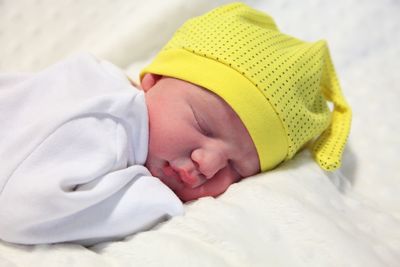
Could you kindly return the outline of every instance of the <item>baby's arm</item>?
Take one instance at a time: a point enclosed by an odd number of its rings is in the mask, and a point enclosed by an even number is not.
[[[156,178],[152,177],[145,167],[138,165],[127,167],[127,135],[122,125],[110,118],[104,117],[84,117],[70,121],[59,128],[50,136],[18,167],[9,180],[0,196],[0,238],[10,242],[29,244],[48,243],[70,241],[88,245],[102,241],[120,238],[151,227],[170,216],[182,214],[183,208],[178,198]]]

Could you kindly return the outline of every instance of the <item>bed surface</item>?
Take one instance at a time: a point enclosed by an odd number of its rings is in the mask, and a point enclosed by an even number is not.
[[[344,92],[353,109],[353,124],[348,146],[345,151],[342,170],[329,174],[320,170],[307,151],[303,151],[292,161],[271,172],[250,177],[233,186],[219,198],[204,198],[186,205],[186,214],[159,225],[154,229],[131,236],[120,242],[104,243],[88,248],[72,244],[22,246],[0,242],[0,266],[249,266],[400,266],[400,169],[398,155],[400,148],[400,108],[397,102],[400,97],[400,18],[400,3],[394,0],[372,1],[352,0],[348,1],[306,0],[272,0],[268,1],[243,1],[272,15],[282,31],[306,40],[327,39]],[[226,1],[197,0],[145,1],[110,0],[96,1],[64,1],[55,3],[49,0],[22,1],[2,0],[0,4],[0,71],[36,71],[79,50],[89,51],[126,69],[128,75],[136,79],[139,70],[187,18],[201,14]]]

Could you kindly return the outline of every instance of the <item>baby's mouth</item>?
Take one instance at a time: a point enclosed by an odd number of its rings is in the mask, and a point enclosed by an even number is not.
[[[193,189],[194,188],[198,187],[207,181],[207,179],[203,177],[201,177],[201,175],[194,176],[182,169],[177,168],[173,168],[169,163],[165,163],[167,164],[162,168],[164,175],[168,177],[178,181]]]
[[[179,176],[180,175],[176,172],[174,170],[167,162],[162,168],[161,170],[163,174],[163,179],[162,180],[169,186],[176,189],[177,188],[179,188],[183,186],[183,183]]]

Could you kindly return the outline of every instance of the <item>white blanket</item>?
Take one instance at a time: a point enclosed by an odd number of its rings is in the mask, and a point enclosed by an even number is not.
[[[306,40],[327,39],[345,94],[353,108],[354,116],[353,127],[342,170],[331,175],[321,171],[312,161],[308,152],[304,151],[292,161],[271,172],[254,176],[234,185],[218,199],[204,198],[186,205],[186,216],[174,218],[149,231],[134,235],[121,242],[105,243],[89,248],[71,244],[24,246],[0,243],[0,266],[233,266],[400,266],[400,167],[398,158],[400,129],[400,109],[397,102],[400,97],[399,79],[400,63],[400,19],[400,3],[396,1],[352,0],[322,1],[271,0],[267,1],[244,1],[267,12],[274,17],[281,30]],[[55,2],[50,0],[22,1],[5,0],[0,3],[0,70],[32,70],[39,69],[82,48],[127,68],[129,75],[134,76],[184,20],[228,1],[197,0],[145,1],[80,1]]]

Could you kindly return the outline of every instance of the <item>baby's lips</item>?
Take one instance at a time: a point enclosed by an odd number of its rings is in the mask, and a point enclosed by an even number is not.
[[[181,186],[185,185],[186,187],[195,188],[200,186],[206,182],[207,180],[204,176],[197,172],[196,170],[188,171],[183,168],[175,167],[171,165],[167,163],[163,166],[162,170],[165,176],[169,178],[169,180],[174,180],[174,182],[178,182]]]
[[[182,170],[178,170],[179,175],[181,179],[184,183],[188,185],[192,188],[195,188],[203,184],[207,181],[207,179],[201,175],[192,175],[187,172],[188,171]]]
[[[174,170],[171,166],[167,165],[162,167],[163,176],[164,176],[162,180],[167,186],[174,190],[182,188],[183,186],[182,180],[180,178],[178,173],[174,171]]]
[[[208,179],[207,179],[203,176],[199,175],[197,178],[197,182],[192,185],[191,188],[196,188],[204,184],[204,183],[208,181]]]

